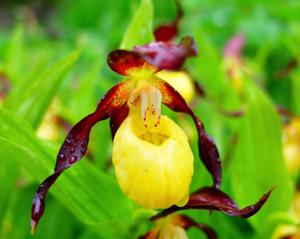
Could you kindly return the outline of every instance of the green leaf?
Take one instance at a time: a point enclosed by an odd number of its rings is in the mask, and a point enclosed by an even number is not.
[[[131,50],[134,46],[139,44],[142,45],[150,42],[154,40],[153,33],[152,25],[153,13],[153,8],[152,1],[150,0],[142,0],[139,8],[135,15],[126,32],[120,47],[123,49],[127,49]]]
[[[266,205],[254,216],[250,220],[257,230],[263,230],[263,224],[273,213],[286,210],[288,209],[292,191],[291,182],[286,169],[282,155],[281,132],[281,122],[279,116],[269,98],[252,82],[245,81],[247,100],[246,113],[242,118],[238,136],[238,140],[233,157],[231,161],[231,169],[230,173],[231,183],[234,198],[241,207],[251,204],[257,201],[259,197],[269,189],[274,186],[276,187]]]
[[[6,160],[0,163],[0,182],[6,182],[4,183],[0,183],[0,222],[3,220],[6,209],[11,199],[11,195],[14,189],[18,175],[19,175],[19,168],[21,167],[16,166],[13,162],[9,160]],[[1,227],[0,226],[0,230],[1,232]],[[1,233],[0,234],[0,239],[1,237]],[[2,154],[1,157],[3,157]]]
[[[84,160],[65,172],[53,187],[50,192],[67,208],[72,212],[82,221],[91,225],[98,225],[99,223],[106,225],[112,221],[117,222],[115,228],[117,234],[118,230],[123,235],[129,225],[132,212],[132,204],[121,192],[114,178],[102,172],[85,160]],[[43,144],[35,135],[31,128],[22,121],[9,112],[0,108],[0,153],[1,157],[0,164],[2,160],[11,160],[16,164],[20,165],[28,171],[37,182],[41,182],[46,177],[53,171],[57,149],[50,145]],[[47,221],[46,217],[41,221]],[[119,230],[117,228],[121,225]]]
[[[34,128],[37,128],[46,111],[52,100],[57,93],[61,86],[67,78],[64,76],[69,72],[76,62],[80,54],[80,50],[76,50],[71,53],[50,67],[40,74],[38,79],[32,79],[30,78],[22,84],[16,86],[9,99],[5,106],[10,109],[15,111],[21,116],[22,116],[30,122]],[[24,86],[27,82],[27,84],[24,88]],[[27,88],[25,91],[25,87]]]
[[[4,70],[8,75],[11,80],[15,83],[20,82],[22,74],[19,74],[22,72],[23,68],[24,55],[24,28],[22,24],[17,24],[14,29],[6,51],[5,59]]]

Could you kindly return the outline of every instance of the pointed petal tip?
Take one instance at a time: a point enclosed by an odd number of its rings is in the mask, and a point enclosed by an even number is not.
[[[31,224],[30,222],[31,226],[31,235],[34,235],[37,225],[37,222],[31,219]]]

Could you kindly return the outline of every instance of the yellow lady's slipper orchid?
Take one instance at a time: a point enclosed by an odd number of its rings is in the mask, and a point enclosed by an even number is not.
[[[173,121],[166,116],[162,116],[157,127],[145,127],[138,110],[135,106],[131,106],[129,114],[118,130],[114,138],[112,158],[115,167],[117,179],[122,190],[127,196],[146,208],[167,208],[173,205],[183,206],[187,202],[189,193],[189,187],[193,173],[193,154],[188,143],[188,139],[182,129]]]
[[[188,143],[187,137],[181,128],[166,116],[161,116],[161,104],[164,104],[174,111],[185,113],[191,116],[196,126],[198,134],[198,145],[200,158],[212,176],[214,187],[218,189],[221,182],[221,164],[217,148],[212,139],[205,131],[202,123],[189,107],[181,95],[171,86],[155,74],[159,71],[167,68],[176,69],[181,66],[186,57],[196,54],[192,38],[186,36],[178,45],[166,44],[161,44],[157,46],[160,52],[155,59],[156,64],[151,64],[145,60],[146,56],[141,53],[123,50],[115,50],[108,55],[108,63],[112,70],[126,77],[125,79],[111,88],[100,101],[95,111],[81,120],[72,128],[58,152],[56,164],[54,172],[42,182],[36,192],[32,205],[31,224],[33,233],[44,211],[46,195],[51,186],[63,172],[81,159],[87,150],[91,129],[98,122],[109,118],[113,140],[113,162],[115,166],[117,179],[121,188],[126,195],[145,207],[150,208],[167,208],[173,205],[184,206],[189,200],[189,188],[193,172],[193,155]]]
[[[230,215],[248,218],[256,213],[264,204],[270,195],[271,191],[262,196],[257,203],[240,210],[230,197],[223,192],[219,190],[221,181],[221,163],[218,150],[212,138],[205,132],[203,124],[189,107],[181,95],[171,86],[155,74],[159,71],[165,69],[177,69],[188,56],[195,55],[194,41],[190,37],[182,38],[181,43],[175,46],[171,44],[155,44],[154,48],[159,47],[153,64],[144,59],[152,56],[136,52],[123,50],[115,50],[108,55],[108,63],[112,70],[126,77],[125,79],[111,88],[100,101],[95,111],[81,120],[71,129],[58,153],[54,172],[43,181],[38,188],[32,203],[31,216],[31,225],[33,234],[44,212],[46,196],[50,188],[64,171],[80,160],[87,151],[90,134],[93,126],[100,121],[110,118],[110,124],[113,140],[113,153],[112,157],[118,182],[124,193],[133,200],[147,208],[161,208],[166,209],[157,215],[155,220],[179,210],[188,209],[199,209],[220,210]],[[189,196],[189,187],[193,173],[193,155],[188,143],[187,137],[181,128],[166,116],[161,116],[161,107],[162,103],[174,111],[188,114],[194,122],[198,133],[198,144],[199,156],[213,179],[213,186],[200,189]],[[187,238],[183,230],[192,227],[198,227],[211,238],[216,238],[216,234],[208,226],[195,223],[192,219],[182,216],[180,220],[172,220],[172,223],[162,224],[159,228],[161,238]]]

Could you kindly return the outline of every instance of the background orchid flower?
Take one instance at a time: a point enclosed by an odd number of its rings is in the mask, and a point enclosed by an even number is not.
[[[290,223],[282,223],[277,226],[272,235],[272,239],[286,239],[284,238],[293,239],[298,239],[300,235],[300,192],[298,187],[294,193],[291,204],[291,206],[288,213],[290,218]]]
[[[155,227],[149,231],[149,232],[144,235],[140,236],[139,239],[163,239],[167,238],[182,239],[188,239],[188,236],[186,232],[189,229],[193,227],[197,228],[203,232],[208,237],[206,238],[214,239],[218,238],[214,230],[207,225],[200,223],[195,222],[191,217],[184,215],[173,215],[172,213],[172,215],[159,219],[155,221]]]
[[[174,196],[165,199],[165,203],[157,205],[157,198],[148,203],[139,200],[140,196],[138,194],[144,192],[133,189],[133,195],[126,191],[129,181],[124,175],[122,171],[124,168],[118,160],[118,150],[114,153],[113,160],[117,168],[117,175],[121,188],[132,198],[140,203],[150,207],[168,207],[173,204],[184,205],[188,199],[188,189],[193,170],[192,167],[193,158],[183,132],[178,128],[167,118],[161,117],[160,112],[160,104],[164,104],[174,111],[185,113],[191,116],[196,126],[199,138],[198,144],[200,157],[202,161],[212,176],[215,188],[219,188],[221,181],[221,165],[217,148],[209,135],[204,131],[203,124],[188,106],[180,94],[166,82],[156,76],[155,73],[164,67],[166,62],[172,67],[171,62],[175,65],[182,64],[185,58],[191,54],[194,48],[193,41],[190,37],[185,37],[177,47],[172,46],[172,51],[161,51],[165,54],[161,58],[157,58],[156,65],[147,62],[140,53],[121,50],[117,50],[110,53],[108,57],[108,63],[112,70],[127,77],[121,82],[112,87],[101,100],[95,112],[87,116],[74,126],[66,138],[58,154],[54,173],[44,180],[44,181],[39,187],[33,201],[31,223],[33,233],[44,211],[46,195],[49,189],[61,174],[65,170],[81,159],[87,150],[90,132],[93,126],[99,121],[110,118],[110,123],[112,136],[124,140],[121,135],[129,135],[122,129],[127,130],[126,124],[131,124],[130,119],[135,119],[135,115],[139,116],[143,129],[146,129],[146,136],[140,128],[136,135],[141,134],[140,136],[153,143],[163,144],[166,136],[171,139],[175,137],[183,148],[181,152],[178,156],[183,158],[179,159],[174,153],[175,158],[174,163],[178,163],[179,169],[181,164],[180,160],[184,160],[185,163],[181,172],[184,176],[183,185],[179,190],[175,188]],[[160,127],[165,128],[171,127],[168,135],[158,135],[155,133],[160,133]],[[120,150],[127,146],[117,142],[114,147],[119,147]],[[155,160],[152,162],[147,162],[149,167],[155,166]],[[135,106],[139,113],[133,112]],[[183,181],[175,175],[174,178],[178,180]],[[153,191],[150,187],[149,192],[158,193]],[[166,149],[168,154],[171,149]],[[121,131],[118,135],[119,126]],[[173,164],[171,156],[169,159]],[[165,189],[169,190],[166,185]],[[143,195],[146,197],[150,195]]]
[[[283,135],[282,139],[283,145],[283,152],[287,167],[290,173],[294,175],[299,174],[300,164],[300,120],[299,118],[295,116],[291,116],[289,120],[290,121],[283,125]]]
[[[245,43],[245,38],[243,34],[238,34],[229,39],[229,40],[226,44],[223,50],[224,67],[235,89],[236,89],[240,94],[242,90],[242,78],[244,73],[243,64],[242,50],[243,50]]]

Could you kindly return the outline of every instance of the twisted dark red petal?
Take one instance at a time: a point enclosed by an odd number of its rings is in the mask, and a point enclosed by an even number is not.
[[[174,111],[179,112],[185,113],[190,115],[194,121],[198,132],[198,145],[200,158],[211,175],[212,176],[215,188],[219,188],[221,183],[221,162],[219,156],[218,150],[214,142],[210,136],[204,131],[203,125],[197,116],[193,112],[186,103],[182,96],[171,86],[166,82],[156,77],[156,87],[159,88],[162,93],[163,97],[162,102]]]
[[[109,118],[112,112],[123,107],[126,103],[129,96],[130,87],[128,87],[128,81],[124,81],[111,88],[101,100],[95,112],[89,115],[83,119],[72,128],[61,147],[58,153],[54,173],[45,179],[38,189],[33,200],[32,208],[31,221],[32,231],[33,233],[38,223],[44,212],[46,195],[50,188],[63,171],[70,167],[81,159],[86,152],[89,140],[89,135],[93,126],[99,121]]]
[[[110,119],[110,124],[112,139],[114,138],[115,134],[122,123],[126,118],[127,117],[129,112],[129,108],[127,104],[124,104],[121,108],[117,110],[113,110]]]
[[[209,239],[217,239],[217,235],[214,229],[213,229],[209,226],[205,224],[195,222],[192,218],[185,215],[177,215],[174,223],[175,224],[187,230],[192,227],[195,227],[203,231],[207,237]]]
[[[167,42],[153,42],[148,44],[144,46],[135,46],[133,51],[138,53],[142,56],[144,60],[153,65],[161,69],[175,70],[179,70],[187,58],[197,55],[197,50],[194,41],[192,37],[187,36],[182,38],[181,42],[177,45]]]
[[[178,25],[184,14],[181,6],[179,2],[179,0],[176,0],[177,13],[176,17],[172,23],[170,24],[162,25],[156,28],[156,29],[154,32],[155,40],[158,41],[170,41],[177,36],[178,32]]]
[[[253,215],[258,212],[265,203],[269,197],[273,189],[270,190],[265,194],[254,204],[246,207],[240,210],[233,200],[225,193],[215,188],[211,187],[205,187],[191,194],[188,202],[185,206],[181,207],[173,206],[169,208],[164,210],[152,218],[154,220],[158,219],[158,218],[166,216],[177,211],[191,209],[199,209],[214,210],[221,211],[231,216],[237,216],[243,218],[247,218]]]
[[[159,70],[149,64],[143,59],[139,53],[131,51],[123,50],[115,50],[110,53],[107,58],[108,65],[109,65],[111,69],[121,75],[128,75],[128,71],[129,71],[135,68],[147,67],[153,69],[153,71]]]

